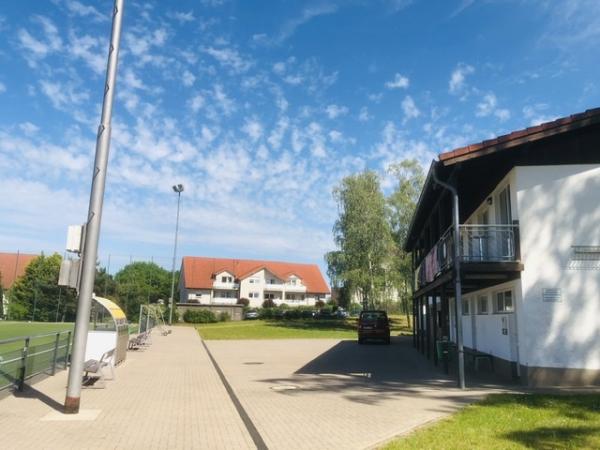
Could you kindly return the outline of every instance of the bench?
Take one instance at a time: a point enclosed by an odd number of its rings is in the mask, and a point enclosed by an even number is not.
[[[494,359],[492,355],[487,353],[482,352],[465,348],[464,353],[469,356],[473,359],[473,366],[475,371],[479,371],[479,364],[481,360],[488,360],[490,368],[493,373],[494,369]]]
[[[143,349],[151,343],[150,336],[150,330],[139,334],[129,340],[128,347],[129,350],[136,350]]]
[[[104,353],[99,360],[93,359],[85,361],[83,369],[85,373],[84,379],[85,381],[84,385],[87,387],[95,387],[95,381],[100,381],[98,388],[104,388],[106,379],[103,368],[107,367],[110,368],[111,376],[109,379],[115,379],[114,362],[114,358],[115,348]],[[97,375],[96,377],[90,377],[90,373]],[[94,382],[90,383],[90,382],[94,378]]]

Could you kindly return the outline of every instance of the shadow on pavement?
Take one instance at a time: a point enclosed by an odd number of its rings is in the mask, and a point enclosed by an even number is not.
[[[62,413],[64,410],[64,405],[58,402],[52,398],[32,387],[26,385],[23,392],[18,391],[14,391],[13,396],[19,398],[23,398],[36,399],[50,407],[55,410]]]
[[[336,393],[352,401],[367,404],[375,404],[389,398],[400,396],[447,398],[452,398],[454,402],[472,403],[474,397],[483,395],[480,389],[502,388],[507,386],[500,383],[470,383],[470,387],[477,388],[480,392],[468,391],[461,392],[456,389],[456,379],[446,374],[413,348],[411,336],[392,337],[392,345],[373,343],[360,346],[354,339],[341,341],[299,369],[289,378],[268,379],[260,380],[266,383],[296,385],[298,389],[282,391],[282,395],[301,395],[305,393],[314,394],[315,392]]]

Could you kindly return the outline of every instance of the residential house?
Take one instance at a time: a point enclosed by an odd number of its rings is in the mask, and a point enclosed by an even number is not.
[[[17,279],[23,275],[28,264],[39,255],[18,253],[0,253],[0,285],[2,289],[2,301],[0,305],[0,317],[6,316],[8,309],[9,298],[8,297],[8,291]]]
[[[457,325],[460,321],[467,362],[474,351],[492,355],[494,371],[519,379],[525,385],[600,385],[600,109],[595,109],[442,154],[432,163],[411,224],[405,246],[412,254],[415,273],[414,305],[415,327],[414,344],[422,352],[439,364],[435,343],[442,338],[457,342]],[[452,193],[437,182],[435,177],[457,189],[459,204],[459,254],[462,301],[456,312]]]
[[[215,304],[223,305],[234,304],[241,298],[247,298],[251,307],[260,307],[266,299],[273,300],[276,305],[284,303],[290,306],[314,305],[317,300],[324,300],[331,292],[317,265],[282,262],[202,257],[188,257],[182,259],[180,283],[180,303],[191,303],[208,305]]]

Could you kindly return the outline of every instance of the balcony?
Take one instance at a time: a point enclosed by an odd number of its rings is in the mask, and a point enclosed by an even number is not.
[[[519,261],[518,250],[518,242],[519,230],[518,225],[461,225],[459,229],[460,241],[460,259],[463,264],[511,263]],[[451,268],[454,260],[454,236],[453,227],[450,227],[442,236],[426,256],[416,270],[417,289],[433,282],[439,276]]]
[[[286,292],[290,292],[291,293],[295,292],[302,293],[306,292],[306,286],[298,284],[285,284],[285,288]]]
[[[281,283],[266,283],[264,286],[264,290],[267,291],[281,291],[287,286]]]
[[[213,284],[213,289],[234,290],[239,289],[239,283],[229,282],[214,281]]]

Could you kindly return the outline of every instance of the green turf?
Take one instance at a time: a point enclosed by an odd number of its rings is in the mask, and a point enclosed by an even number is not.
[[[73,330],[74,323],[56,323],[34,322],[33,323],[23,322],[1,321],[0,324],[0,341],[6,339],[17,337],[28,336],[52,333],[65,330]],[[22,347],[22,344],[17,344],[17,347]],[[0,349],[0,353],[4,347],[3,345]]]
[[[321,338],[356,339],[357,335],[356,319],[351,318],[344,320],[316,320],[312,319],[298,320],[250,320],[197,325],[198,330],[203,339],[212,340],[259,339],[304,339]],[[398,316],[392,318],[392,335],[405,334],[409,332],[406,326],[406,319]]]
[[[409,436],[398,439],[384,447],[384,450],[417,449],[437,449],[441,450],[462,449],[484,449],[488,450],[521,449],[600,449],[600,394],[577,395],[507,394],[496,394],[479,403],[469,406],[460,412],[434,425],[417,431]]]
[[[37,337],[37,336],[64,331],[69,331],[73,329],[73,323],[9,322],[2,321],[0,325],[0,341],[11,338],[31,336],[28,349],[29,353],[27,360],[26,374],[27,376],[48,370],[53,365],[56,340],[56,335]],[[14,383],[19,376],[22,365],[21,360],[14,360],[21,357],[25,343],[25,339],[21,339],[6,343],[0,343],[0,389]],[[67,348],[68,333],[64,333],[59,336],[59,350],[56,356],[59,368],[64,366]]]

